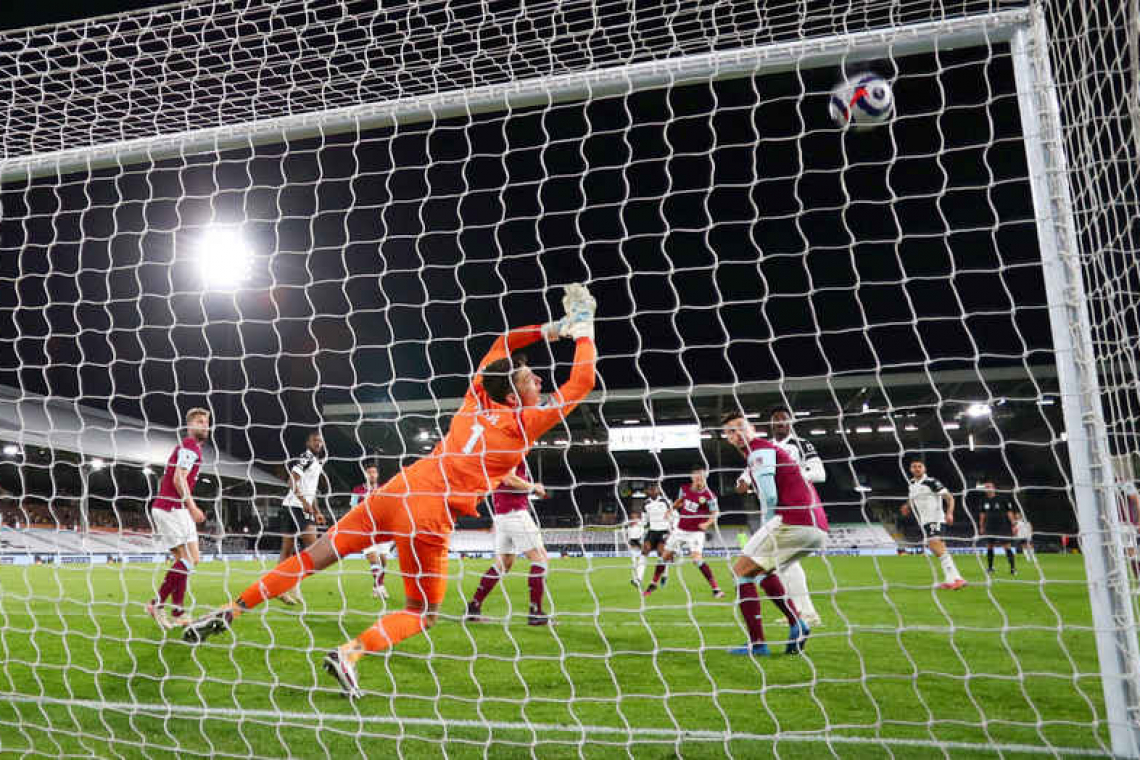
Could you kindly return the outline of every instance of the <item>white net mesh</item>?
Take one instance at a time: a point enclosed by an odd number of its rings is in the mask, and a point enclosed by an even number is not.
[[[1009,35],[1029,14],[988,4],[866,3],[848,13],[781,6],[678,4],[646,12],[623,3],[544,3],[508,13],[427,3],[384,10],[334,2],[200,2],[0,37],[3,203],[0,238],[3,439],[0,610],[2,750],[60,755],[329,756],[385,750],[400,756],[756,755],[987,751],[1104,754],[1111,744],[1081,557],[1061,403]],[[343,514],[367,460],[386,478],[436,445],[492,337],[511,327],[555,318],[562,285],[585,280],[598,300],[598,389],[530,453],[530,472],[552,495],[534,504],[551,561],[543,602],[560,625],[528,627],[529,563],[524,557],[483,602],[487,625],[461,623],[496,548],[487,518],[458,522],[441,624],[359,665],[365,698],[348,704],[320,668],[322,654],[403,603],[397,566],[388,567],[383,601],[359,556],[304,581],[300,605],[272,603],[197,649],[156,628],[143,609],[168,570],[146,510],[190,406],[211,408],[215,427],[195,496],[208,513],[188,603],[198,613],[232,599],[276,562],[287,463],[302,452],[306,430],[320,425],[330,455],[320,493],[330,519]],[[1071,7],[1048,19],[1108,430],[1119,471],[1137,450],[1134,57],[1128,10]],[[827,479],[817,485],[832,524],[826,555],[802,563],[820,624],[804,657],[735,658],[725,650],[744,643],[729,563],[759,521],[753,499],[733,493],[742,460],[718,435],[721,413],[740,406],[759,424],[776,404],[789,408],[798,434],[817,447]],[[653,578],[656,554],[640,567],[621,527],[657,481],[672,499],[695,463],[706,465],[723,513],[704,550],[725,600],[684,557],[647,600],[629,582]],[[938,590],[945,569],[921,552],[922,526],[902,514],[908,457],[919,452],[956,501],[946,540],[966,589]],[[869,132],[842,132],[828,119],[828,96],[844,72],[873,70],[893,83],[897,117]],[[567,352],[540,348],[529,356],[547,385],[566,377]],[[1033,538],[1007,559],[1011,512]],[[782,641],[783,619],[763,602],[770,639]]]

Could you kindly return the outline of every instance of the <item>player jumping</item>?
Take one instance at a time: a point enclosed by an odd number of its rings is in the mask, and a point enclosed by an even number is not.
[[[909,482],[909,498],[900,511],[905,516],[913,510],[927,545],[940,562],[944,575],[944,581],[937,587],[946,590],[957,590],[968,584],[960,574],[942,538],[944,526],[953,524],[955,504],[952,494],[936,479],[927,476],[925,462],[918,456],[911,460],[909,467],[912,478]]]
[[[195,503],[192,495],[202,460],[201,444],[209,438],[210,415],[206,409],[193,408],[186,415],[187,435],[172,453],[165,468],[158,495],[151,506],[151,516],[156,536],[173,556],[175,561],[166,574],[156,597],[146,605],[146,611],[162,629],[168,630],[180,623],[189,576],[200,560],[196,523],[204,522],[205,516]],[[171,613],[175,620],[166,614],[165,603],[169,596],[173,605]]]
[[[384,583],[389,555],[394,551],[394,543],[390,541],[373,545],[365,551],[365,557],[368,562],[373,579],[372,595],[376,598],[384,601],[390,597]],[[352,490],[350,498],[350,508],[355,507],[365,499],[374,490],[379,487],[379,471],[377,465],[369,462],[364,468],[365,482],[357,486]]]
[[[484,622],[481,605],[487,596],[512,567],[518,554],[523,554],[531,563],[528,581],[529,593],[528,624],[532,626],[548,625],[551,621],[542,608],[547,570],[549,562],[538,525],[530,513],[529,496],[533,495],[543,500],[548,496],[543,484],[530,481],[525,462],[520,462],[514,473],[506,475],[491,496],[494,517],[495,561],[482,577],[473,597],[468,604],[465,617],[466,622]]]
[[[570,285],[563,300],[566,315],[561,322],[518,328],[499,338],[481,362],[460,408],[453,417],[447,434],[429,455],[405,468],[348,513],[313,546],[286,561],[249,586],[238,599],[188,626],[183,638],[193,643],[230,628],[235,618],[298,584],[302,579],[380,540],[395,540],[406,593],[405,609],[382,616],[372,627],[325,656],[324,668],[337,679],[347,697],[360,697],[355,664],[366,653],[384,650],[435,625],[446,588],[449,539],[457,514],[475,516],[477,503],[517,467],[536,440],[566,417],[592,389],[595,383],[594,300],[583,285]],[[571,377],[549,401],[542,403],[540,378],[514,352],[541,339],[556,340],[559,336],[575,338],[576,346]]]
[[[738,589],[738,604],[749,634],[749,645],[730,650],[731,654],[767,656],[769,652],[764,635],[756,580],[769,598],[784,615],[790,627],[785,651],[789,654],[802,653],[810,633],[810,627],[803,622],[778,573],[782,568],[824,548],[828,529],[827,518],[814,487],[804,478],[799,464],[782,448],[757,436],[753,427],[741,411],[731,411],[721,419],[725,438],[746,457],[748,470],[761,503],[776,503],[776,517],[769,521],[749,539],[733,567]]]
[[[691,473],[691,483],[683,486],[672,507],[679,516],[676,530],[671,532],[651,583],[643,593],[647,598],[658,588],[659,582],[664,583],[662,577],[678,552],[687,547],[693,561],[709,584],[715,598],[723,598],[725,594],[719,587],[710,567],[703,559],[705,532],[716,522],[718,510],[718,499],[707,486],[707,472],[703,466],[693,466]]]

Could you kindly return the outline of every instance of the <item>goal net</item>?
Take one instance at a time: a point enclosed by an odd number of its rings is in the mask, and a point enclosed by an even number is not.
[[[206,0],[0,35],[0,334],[5,348],[0,380],[0,753],[93,756],[582,756],[910,755],[918,752],[1138,756],[1134,481],[1140,471],[1136,233],[1139,45],[1135,4],[862,2],[842,11],[822,4],[551,2],[510,9],[480,4]],[[529,477],[548,493],[531,502],[549,557],[540,604],[556,625],[531,625],[536,555],[520,554],[498,584],[481,592],[499,545],[488,513],[456,522],[440,624],[358,664],[363,697],[349,702],[321,667],[323,655],[404,603],[400,567],[353,556],[303,581],[295,605],[273,599],[198,648],[156,625],[144,606],[165,587],[172,563],[150,508],[192,407],[212,413],[197,485],[199,563],[185,576],[187,619],[228,602],[273,566],[292,531],[286,496],[315,429],[327,450],[315,501],[329,524],[347,512],[370,464],[382,482],[437,446],[493,338],[511,328],[560,318],[563,285],[585,282],[598,302],[596,390],[528,454]],[[817,452],[830,531],[825,551],[801,562],[813,632],[803,655],[783,655],[787,626],[774,605],[761,602],[772,656],[736,657],[727,650],[747,644],[731,566],[764,518],[753,494],[736,492],[743,461],[720,432],[723,413],[740,409],[768,440],[797,436],[805,462]],[[701,467],[721,509],[699,552],[679,544],[660,583],[658,548],[628,523],[661,490],[669,502]],[[881,126],[843,129],[828,113],[836,83],[866,72],[889,82],[895,111]],[[554,344],[528,351],[546,392],[567,378],[571,354]],[[943,532],[902,507],[921,485],[937,481]],[[465,619],[475,598],[484,623]]]

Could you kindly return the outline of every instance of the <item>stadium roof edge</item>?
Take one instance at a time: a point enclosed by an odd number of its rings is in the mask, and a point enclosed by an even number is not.
[[[75,401],[29,393],[13,387],[0,385],[0,438],[22,446],[70,452],[104,459],[109,463],[144,465],[164,464],[179,441],[178,429],[154,424],[132,417],[85,406]],[[215,445],[215,457],[207,457],[202,468],[203,472],[221,477],[252,481],[264,485],[285,486],[284,481],[252,464],[230,456]]]
[[[634,389],[594,390],[582,403],[603,403],[711,397],[719,396],[742,397],[796,393],[804,391],[869,387],[878,388],[1006,382],[1057,378],[1057,370],[1054,364],[1036,364],[1021,366],[922,372],[858,373],[820,377],[692,386],[674,386],[643,391]],[[461,398],[431,398],[357,404],[345,403],[326,404],[321,408],[324,419],[353,418],[370,418],[374,416],[423,412],[450,413],[460,406]]]

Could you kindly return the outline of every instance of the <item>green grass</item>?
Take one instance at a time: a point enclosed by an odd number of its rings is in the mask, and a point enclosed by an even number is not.
[[[815,632],[805,657],[734,658],[723,651],[744,641],[731,598],[716,602],[691,564],[645,605],[630,586],[627,559],[553,561],[550,590],[562,624],[552,631],[525,626],[525,561],[484,605],[486,615],[506,615],[508,598],[514,606],[508,625],[462,626],[451,616],[426,635],[362,662],[359,673],[368,697],[354,705],[344,700],[318,666],[323,652],[372,624],[378,610],[363,563],[353,561],[304,582],[305,611],[273,604],[237,621],[235,638],[223,635],[196,649],[160,633],[142,609],[166,566],[0,568],[0,755],[171,757],[194,754],[317,757],[614,757],[922,757],[943,752],[917,742],[945,741],[954,757],[995,756],[984,748],[997,743],[1103,751],[1107,738],[1081,557],[1042,556],[1041,572],[1023,562],[1016,581],[1001,572],[989,586],[972,556],[958,559],[971,586],[960,592],[932,592],[933,565],[924,557],[810,559],[805,566],[826,626]],[[262,568],[254,563],[206,563],[191,580],[198,610],[235,596]],[[472,591],[488,561],[454,563],[445,614],[458,617],[463,604],[456,586]],[[770,639],[787,632],[773,606],[764,603]],[[789,731],[818,734],[814,741],[770,738]],[[714,561],[721,584],[730,589],[726,563]],[[819,735],[870,741],[827,744]],[[54,701],[12,700],[11,695],[44,696]],[[388,588],[400,598],[399,578],[389,575]]]

